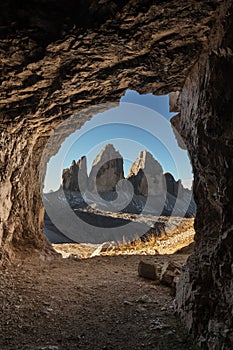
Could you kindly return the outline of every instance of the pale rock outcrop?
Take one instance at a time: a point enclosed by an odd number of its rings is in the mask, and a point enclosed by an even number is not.
[[[161,166],[153,157],[149,152],[145,150],[140,152],[138,157],[131,167],[128,177],[128,179],[133,185],[135,194],[145,196],[149,195],[154,196],[159,196],[164,195],[165,187],[164,177],[163,174],[163,170]]]
[[[91,192],[112,192],[116,190],[116,186],[119,181],[124,179],[123,163],[123,159],[119,152],[115,150],[114,146],[108,143],[97,156],[93,162],[91,171],[89,176],[88,183],[88,190]]]

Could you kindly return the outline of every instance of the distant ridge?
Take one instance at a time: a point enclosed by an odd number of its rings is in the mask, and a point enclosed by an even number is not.
[[[63,170],[62,179],[62,188],[67,191],[85,192],[85,190],[103,192],[111,192],[116,190],[117,183],[121,180],[127,179],[133,186],[135,194],[144,196],[151,195],[160,195],[166,191],[172,195],[177,197],[178,193],[185,192],[185,191],[192,192],[189,190],[184,188],[180,180],[176,181],[171,173],[164,173],[161,164],[155,159],[151,153],[145,150],[140,152],[137,158],[131,167],[127,177],[124,176],[123,161],[122,155],[116,150],[112,144],[106,144],[96,157],[92,164],[90,175],[87,174],[87,161],[85,156],[76,162],[74,159],[69,169],[68,168]]]

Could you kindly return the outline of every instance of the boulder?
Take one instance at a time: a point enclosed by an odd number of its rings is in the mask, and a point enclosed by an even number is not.
[[[176,288],[177,282],[178,284],[179,277],[181,273],[181,265],[175,262],[170,261],[166,261],[163,265],[161,270],[160,279],[161,284],[174,288]]]
[[[159,278],[159,273],[157,268],[155,264],[149,263],[143,262],[145,261],[140,261],[138,267],[138,272],[139,276],[144,278],[147,279],[154,280],[158,280]]]
[[[171,261],[168,261],[164,262],[161,266],[159,263],[149,263],[142,261],[140,261],[138,267],[138,272],[139,276],[144,278],[147,279],[153,280],[157,280],[162,284],[175,289],[178,282],[181,271],[182,266],[179,264],[175,262]]]

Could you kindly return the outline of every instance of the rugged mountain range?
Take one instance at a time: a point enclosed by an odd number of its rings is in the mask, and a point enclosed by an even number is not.
[[[176,181],[170,173],[163,173],[162,167],[148,151],[142,151],[132,165],[127,177],[124,176],[122,155],[109,143],[102,150],[93,162],[89,177],[87,171],[87,165],[86,156],[77,161],[73,161],[69,169],[64,169],[62,179],[62,185],[59,191],[44,195],[44,205],[46,209],[45,222],[45,231],[50,240],[54,242],[69,242],[71,237],[75,237],[77,230],[92,237],[94,226],[95,236],[102,235],[101,228],[110,228],[123,226],[125,235],[131,236],[131,231],[141,232],[144,225],[144,232],[150,231],[161,216],[187,217],[194,217],[196,208],[191,191],[184,188],[180,180]],[[83,222],[88,224],[92,227],[91,232],[86,233],[87,226]],[[81,220],[77,225],[77,217]],[[132,221],[135,226],[128,225]],[[128,226],[129,232],[126,232]]]
[[[131,167],[127,177],[124,176],[123,162],[123,158],[120,153],[116,150],[112,144],[106,144],[93,162],[89,177],[87,173],[87,163],[85,155],[75,163],[75,159],[69,168],[63,170],[62,181],[62,188],[66,191],[86,193],[84,192],[97,193],[102,193],[117,192],[117,187],[127,191],[127,185],[125,180],[132,184],[134,194],[137,196],[141,196],[145,197],[150,196],[163,196],[168,194],[174,197],[182,199],[187,194],[191,194],[190,190],[184,188],[180,180],[176,181],[171,173],[163,173],[162,167],[156,159],[146,150],[140,152],[137,158]]]

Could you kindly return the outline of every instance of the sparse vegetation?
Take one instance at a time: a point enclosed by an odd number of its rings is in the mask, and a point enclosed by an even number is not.
[[[121,242],[114,244],[111,242],[101,249],[101,245],[95,244],[80,244],[76,243],[68,244],[53,244],[54,249],[58,252],[62,254],[64,258],[71,256],[77,258],[86,259],[98,255],[104,256],[125,255],[145,255],[168,254],[172,254],[192,243],[194,236],[194,219],[186,219],[174,221],[174,217],[172,222],[167,222],[163,234],[159,235],[155,229],[154,233],[152,230],[147,234],[141,237],[137,237],[133,242],[125,239]]]
[[[166,254],[166,246],[170,253],[170,249],[177,250],[182,248],[188,245],[193,242],[194,232],[194,219],[187,219],[179,222],[176,229],[173,230],[160,236],[157,235],[157,232],[150,231],[150,233],[143,237],[138,237],[132,242],[124,240],[121,244],[120,241],[115,249],[100,253],[103,255],[118,255],[122,254],[129,255],[136,254],[145,255],[149,255],[160,254],[161,249],[163,249],[163,254]],[[177,247],[171,247],[171,238],[175,238],[174,243],[177,244]],[[182,237],[182,233],[188,233],[186,238],[185,234]]]

